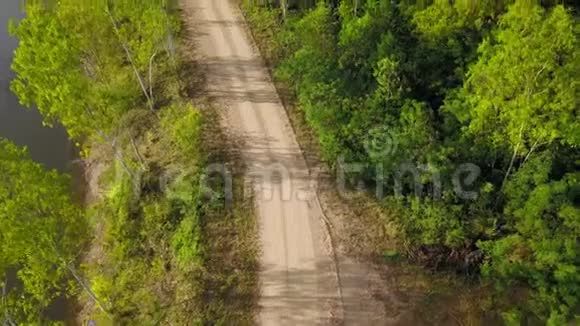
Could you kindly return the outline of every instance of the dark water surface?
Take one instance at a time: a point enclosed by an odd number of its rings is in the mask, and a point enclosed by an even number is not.
[[[10,19],[19,19],[25,16],[22,11],[22,0],[0,0],[0,137],[6,138],[19,145],[28,147],[33,159],[49,168],[55,168],[62,171],[69,171],[72,151],[65,132],[62,127],[46,128],[42,126],[42,118],[36,110],[20,107],[17,97],[9,90],[10,81],[15,77],[10,68],[14,50],[18,45],[17,40],[8,35],[8,24]]]

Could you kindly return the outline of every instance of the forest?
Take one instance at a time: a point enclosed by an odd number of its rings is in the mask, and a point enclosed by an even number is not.
[[[412,260],[435,269],[451,269],[474,278],[493,282],[499,294],[520,298],[501,308],[504,321],[512,325],[543,323],[560,326],[580,318],[580,116],[579,96],[580,58],[580,28],[577,2],[488,0],[478,1],[367,1],[353,0],[331,1],[264,1],[246,0],[243,7],[253,33],[277,80],[294,93],[298,108],[317,137],[325,161],[337,172],[342,162],[362,164],[363,168],[352,174],[353,179],[365,181],[369,191],[380,190],[378,198],[385,212],[394,217],[401,236],[401,251]]]
[[[417,0],[331,0],[243,0],[242,8],[261,51],[277,82],[291,90],[298,108],[315,136],[326,164],[338,174],[350,163],[362,168],[347,173],[353,190],[360,181],[375,195],[383,213],[395,220],[401,252],[410,262],[435,271],[449,271],[473,281],[493,283],[495,307],[507,325],[570,325],[580,322],[580,7],[575,0]],[[187,54],[183,25],[176,0],[48,1],[27,1],[25,19],[11,23],[10,33],[20,41],[11,67],[16,75],[10,86],[24,106],[37,108],[47,126],[63,125],[85,165],[87,196],[75,199],[71,176],[47,169],[32,160],[28,150],[0,137],[0,319],[7,325],[63,324],[67,321],[49,319],[47,312],[57,300],[72,301],[76,323],[160,325],[251,324],[256,300],[256,249],[251,239],[255,230],[251,208],[224,205],[224,194],[206,185],[220,185],[204,168],[220,156],[215,117],[191,101],[199,75]]]
[[[193,105],[189,96],[196,72],[190,69],[189,58],[183,57],[182,26],[176,2],[163,0],[82,2],[65,0],[61,1],[30,1],[25,5],[26,19],[11,24],[10,31],[19,41],[12,66],[16,76],[10,87],[23,105],[37,108],[44,118],[44,125],[63,125],[71,140],[75,142],[85,166],[88,197],[80,200],[73,199],[70,176],[47,170],[31,160],[26,150],[4,140],[0,141],[0,273],[11,281],[1,283],[0,319],[10,325],[76,323],[70,320],[50,320],[46,314],[56,300],[64,298],[72,303],[77,324],[88,322],[150,325],[165,324],[185,325],[223,318],[226,314],[219,304],[220,295],[240,289],[235,276],[220,280],[238,262],[253,264],[252,259],[242,256],[222,265],[218,273],[208,258],[208,251],[213,248],[212,259],[220,258],[210,236],[217,236],[216,225],[225,233],[229,224],[237,222],[224,207],[219,193],[209,192],[204,185],[208,183],[203,167],[212,154],[203,141],[206,115]],[[222,248],[239,239],[234,235],[221,243]],[[211,295],[217,300],[200,300]]]

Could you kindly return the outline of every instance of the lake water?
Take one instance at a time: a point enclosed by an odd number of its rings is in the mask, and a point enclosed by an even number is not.
[[[17,46],[17,40],[8,35],[8,23],[10,19],[19,19],[23,17],[21,0],[0,0],[0,136],[8,139],[19,145],[23,145],[28,147],[33,159],[50,168],[55,168],[61,171],[69,171],[72,151],[65,131],[61,128],[46,128],[42,126],[42,118],[36,110],[21,107],[16,97],[9,89],[9,85],[14,76],[10,68],[14,50]]]

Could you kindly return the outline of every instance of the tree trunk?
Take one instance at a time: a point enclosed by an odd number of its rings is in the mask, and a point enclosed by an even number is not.
[[[507,170],[501,185],[500,191],[504,188],[506,182],[513,167],[515,160],[517,157],[518,151],[521,144],[522,135],[524,126],[522,123],[519,134],[518,141],[514,149],[514,151]]]
[[[147,89],[141,76],[135,64],[132,56],[128,46],[122,39],[117,25],[115,20],[107,5],[106,12],[110,19],[114,30],[117,36],[119,42],[124,51],[137,79],[139,83],[143,93],[147,100],[150,110],[154,112],[154,106],[152,100],[149,95]]]

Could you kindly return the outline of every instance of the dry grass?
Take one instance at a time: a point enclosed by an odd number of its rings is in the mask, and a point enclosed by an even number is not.
[[[219,108],[214,106],[215,100],[207,97],[204,91],[206,84],[206,73],[203,67],[198,64],[198,55],[196,49],[196,23],[192,17],[183,17],[184,26],[181,46],[183,57],[187,59],[187,68],[181,74],[187,78],[185,93],[203,113],[203,122],[202,140],[203,152],[208,154],[207,164],[223,164],[232,175],[233,183],[233,202],[213,209],[201,221],[205,259],[202,280],[201,315],[205,324],[232,324],[245,325],[254,324],[259,293],[258,268],[259,246],[257,238],[257,223],[251,190],[245,184],[243,176],[245,169],[239,153],[240,144],[222,128],[222,119]],[[210,181],[219,187],[223,187],[223,181],[218,179]]]
[[[205,119],[204,142],[205,150],[210,156],[207,162],[223,164],[231,171],[233,178],[233,203],[217,208],[208,213],[202,221],[203,246],[205,251],[204,275],[202,285],[203,290],[202,299],[202,316],[205,321],[212,324],[252,324],[257,310],[257,300],[259,293],[259,286],[257,277],[259,248],[257,237],[257,228],[252,194],[245,186],[243,176],[244,168],[238,155],[238,145],[223,132],[220,127],[218,112],[209,104],[205,104],[204,115]],[[222,185],[221,180],[217,180],[216,184]]]

